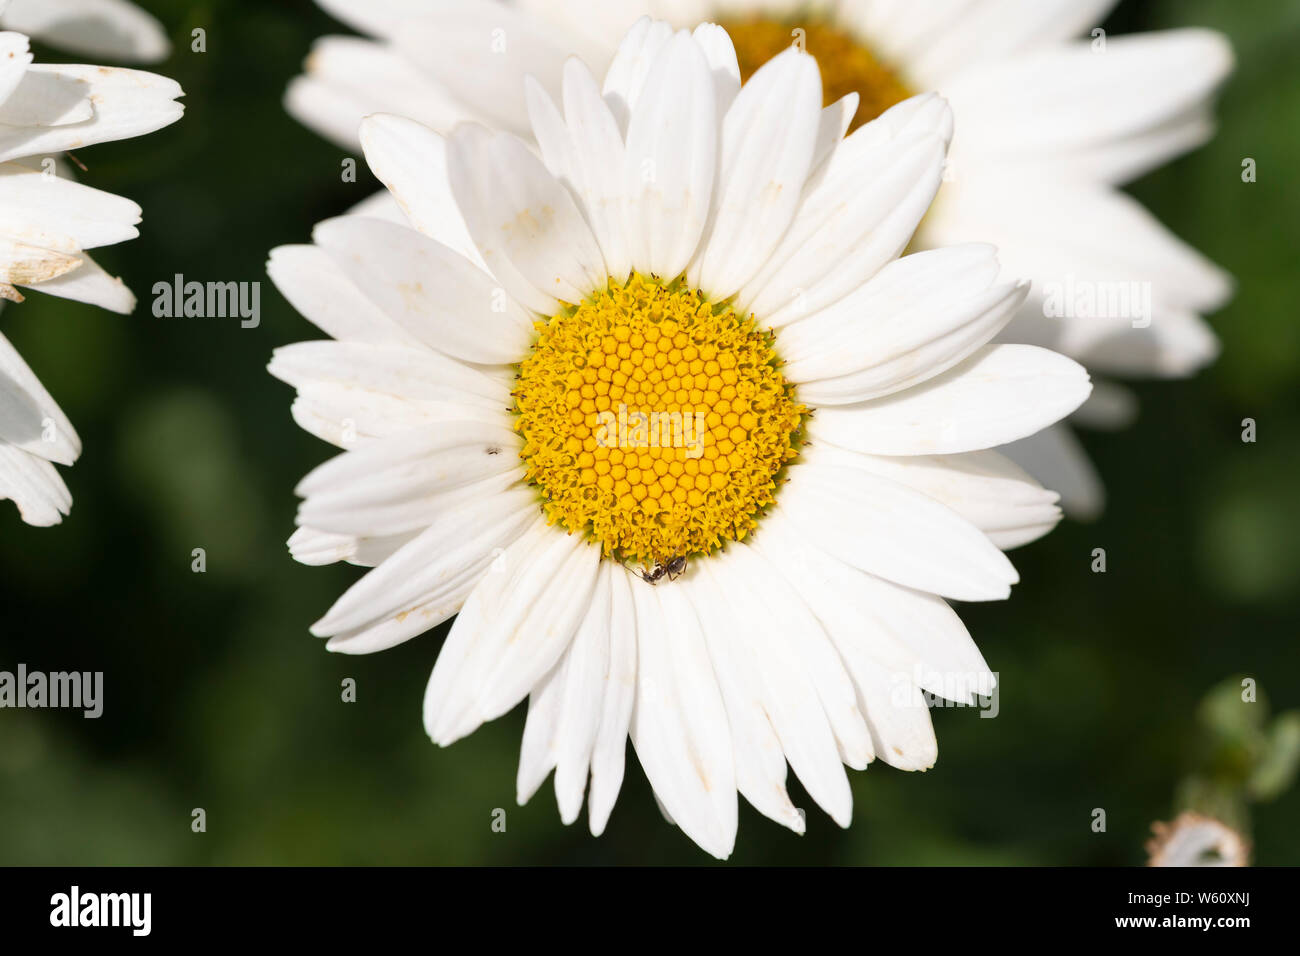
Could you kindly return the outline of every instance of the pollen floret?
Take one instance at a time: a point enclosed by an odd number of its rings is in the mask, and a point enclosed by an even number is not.
[[[592,536],[609,558],[647,563],[712,551],[728,539],[744,539],[773,499],[782,468],[796,456],[803,411],[779,369],[770,334],[725,303],[714,303],[684,285],[635,274],[626,283],[612,282],[589,299],[538,324],[539,341],[520,366],[514,396],[528,480],[541,489],[549,521]]]

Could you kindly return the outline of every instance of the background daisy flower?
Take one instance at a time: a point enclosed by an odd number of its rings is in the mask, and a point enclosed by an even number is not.
[[[1201,316],[1224,305],[1233,288],[1228,275],[1169,231],[1117,187],[1205,142],[1213,132],[1212,96],[1232,69],[1232,52],[1221,34],[1191,29],[1109,38],[1087,36],[1115,5],[1115,0],[967,0],[919,3],[886,0],[623,0],[595,5],[575,0],[523,0],[508,7],[490,0],[413,6],[397,1],[317,0],[329,13],[371,38],[322,38],[285,99],[290,113],[336,142],[354,148],[358,121],[370,111],[400,112],[441,130],[471,116],[526,134],[529,125],[520,82],[529,73],[557,94],[564,57],[576,53],[599,72],[609,61],[627,25],[647,11],[681,25],[716,19],[734,36],[744,77],[793,42],[803,44],[822,66],[827,104],[851,91],[861,95],[860,124],[916,92],[937,90],[951,102],[958,123],[944,189],[914,238],[919,249],[983,240],[997,245],[1007,275],[1032,280],[1033,290],[1001,339],[1050,346],[1110,378],[1166,378],[1190,375],[1217,357],[1218,341]],[[1104,502],[1102,484],[1069,427],[1061,424],[1016,444],[1007,451],[1062,496],[1065,509],[1080,517],[1095,517]],[[1103,381],[1073,421],[1111,429],[1129,424],[1137,411],[1133,394],[1113,381]],[[1110,310],[1085,304],[1119,290],[1144,301]],[[1062,309],[1050,296],[1069,298]]]
[[[989,345],[1026,297],[1025,284],[1001,280],[993,248],[974,244],[899,257],[939,187],[952,117],[934,94],[908,99],[844,140],[858,101],[854,94],[823,109],[820,72],[811,56],[788,49],[744,84],[727,32],[708,24],[691,33],[643,18],[631,29],[600,86],[579,59],[566,63],[559,107],[536,82],[526,92],[540,158],[517,136],[466,123],[445,138],[408,117],[372,116],[361,129],[367,160],[410,223],[351,215],[319,224],[312,245],[275,249],[267,268],[286,298],[333,339],[278,349],[269,370],[298,390],[293,416],[307,430],[348,450],[305,477],[292,553],[302,562],[374,565],[312,629],[335,651],[363,654],[395,646],[458,614],[427,687],[423,722],[433,741],[446,746],[530,698],[517,786],[524,802],[553,770],[562,819],[575,820],[587,788],[592,833],[603,831],[621,783],[628,735],[666,815],[708,852],[725,858],[734,846],[738,792],[764,814],[801,833],[804,823],[785,792],[786,761],[818,804],[843,827],[852,817],[846,765],[860,770],[877,758],[909,771],[932,766],[937,751],[923,692],[964,700],[993,691],[993,677],[947,599],[1002,600],[1018,576],[1000,550],[1039,537],[1057,522],[1056,498],[991,448],[1033,433],[1076,409],[1091,389],[1082,367],[1034,345]],[[639,415],[652,432],[624,435],[624,423]]]
[[[141,209],[130,201],[77,183],[63,176],[56,162],[62,151],[142,135],[172,123],[181,117],[180,86],[167,78],[138,71],[95,66],[34,64],[26,35],[0,31],[0,298],[21,303],[26,288],[124,313],[132,311],[136,300],[123,283],[98,267],[85,251],[135,238]],[[9,342],[0,335],[0,499],[14,499],[24,520],[36,525],[55,525],[70,508],[71,497],[53,464],[71,465],[80,453],[80,443],[70,423]]]

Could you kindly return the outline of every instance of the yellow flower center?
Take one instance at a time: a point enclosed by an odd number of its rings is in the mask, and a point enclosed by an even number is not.
[[[891,107],[913,95],[894,70],[879,59],[855,36],[825,21],[815,19],[806,22],[760,18],[721,21],[735,45],[743,80],[747,81],[758,68],[793,43],[802,42],[806,51],[815,57],[822,75],[825,105],[830,105],[853,91],[860,95],[860,106],[850,129],[854,129],[876,118]]]
[[[549,521],[591,536],[609,558],[651,565],[710,551],[747,535],[773,500],[783,467],[796,456],[803,412],[778,367],[771,334],[724,303],[712,303],[680,281],[669,284],[635,273],[624,285],[614,281],[582,303],[537,324],[539,336],[531,354],[520,364],[515,392],[516,430],[523,436],[527,479],[540,489]]]

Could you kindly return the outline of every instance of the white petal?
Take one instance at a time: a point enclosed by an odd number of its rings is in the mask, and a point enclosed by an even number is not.
[[[573,192],[600,246],[610,276],[621,281],[626,279],[631,269],[626,232],[623,171],[625,164],[625,149],[618,125],[589,70],[580,60],[572,59],[566,63],[564,78],[564,119],[560,120],[558,112],[536,84],[530,84],[531,99],[543,113],[534,115],[534,129],[548,166]],[[552,130],[552,136],[544,135],[543,122],[548,122]]]
[[[569,658],[567,652],[530,693],[524,731],[522,737],[519,763],[516,780],[516,799],[521,806],[527,803],[541,786],[548,774],[555,768],[557,757],[557,734]]]
[[[809,183],[805,185],[805,192],[811,192],[810,187],[820,183],[826,164],[845,138],[859,107],[860,95],[855,92],[851,92],[822,110],[814,153]]]
[[[880,455],[916,455],[947,454],[991,448],[1032,434],[1069,414],[1085,400],[1091,388],[1086,371],[1076,363],[1053,352],[1031,346],[997,345],[981,348],[972,357],[939,376],[904,391],[862,404],[819,409],[807,426],[812,436],[852,450]]]
[[[791,802],[786,789],[786,759],[779,740],[763,707],[763,688],[751,660],[752,653],[743,643],[744,638],[726,611],[722,597],[714,592],[712,580],[700,575],[689,575],[672,585],[684,590],[699,616],[726,710],[733,744],[737,789],[760,813],[800,834],[805,833],[805,819]]]
[[[493,134],[479,126],[468,124],[460,126],[448,140],[448,176],[463,216],[485,263],[506,289],[523,305],[548,316],[559,310],[558,302],[578,303],[606,282],[606,272],[600,249],[568,190],[556,180],[520,139],[508,134]]]
[[[1223,35],[1208,30],[1185,29],[1108,38],[1103,53],[1095,50],[1091,41],[1049,48],[985,65],[943,86],[965,131],[953,152],[958,171],[971,164],[994,165],[1002,159],[1019,162],[1036,157],[1069,156],[1071,152],[1146,134],[1204,103],[1233,68],[1232,50]]]
[[[1061,179],[1079,181],[1097,181],[1115,184],[1130,182],[1178,157],[1207,143],[1217,130],[1213,110],[1209,104],[1199,104],[1187,111],[1142,132],[1111,140],[1103,140],[1047,157],[1026,156],[1024,167],[1026,174],[1035,166],[1049,162]]]
[[[521,701],[555,664],[572,641],[595,585],[600,550],[578,535],[567,535],[557,528],[549,528],[548,538],[532,563],[517,570],[498,604],[483,612],[483,623],[470,647],[461,685],[454,689],[434,738],[444,745],[473,731],[480,723],[500,717]]]
[[[943,87],[948,77],[986,62],[1000,63],[1020,52],[1048,47],[1099,27],[1116,0],[931,0],[921,5],[904,1],[847,6],[848,11],[860,13],[857,24],[867,37],[882,33],[882,50],[909,66],[909,73],[924,87]],[[873,22],[883,7],[893,14],[889,23]]]
[[[140,71],[106,67],[37,64],[29,67],[29,73],[49,75],[82,84],[85,96],[94,103],[94,118],[87,121],[68,126],[44,127],[0,127],[0,162],[17,158],[79,149],[88,145],[134,137],[157,130],[178,120],[184,108],[174,100],[183,94],[178,84],[167,78]]]
[[[358,541],[357,537],[326,532],[311,528],[303,527],[295,530],[287,542],[292,557],[298,562],[311,566],[320,566],[347,561],[355,555]]]
[[[937,760],[937,744],[927,703],[917,686],[868,667],[854,672],[875,749],[882,759],[895,768],[908,771],[929,769]]]
[[[625,171],[630,251],[634,269],[667,280],[675,279],[686,267],[696,251],[707,222],[717,169],[719,129],[712,73],[701,47],[684,31],[673,37],[656,57],[629,118]]]
[[[1041,431],[1034,435],[1003,447],[1001,451],[1049,488],[1060,494],[1062,508],[1073,518],[1080,520],[1092,520],[1099,516],[1105,505],[1105,491],[1095,467],[1071,428],[1063,422]]]
[[[1211,326],[1195,312],[1174,309],[1154,311],[1148,327],[1138,327],[1127,317],[1103,320],[1067,321],[1063,323],[1060,350],[1102,374],[1139,378],[1180,378],[1192,375],[1215,361],[1223,348]]]
[[[9,499],[14,501],[24,522],[41,528],[58,524],[71,510],[72,496],[54,466],[44,459],[36,457],[0,439],[0,500]]]
[[[340,341],[381,345],[418,345],[414,338],[395,324],[348,279],[340,273],[324,250],[312,245],[289,245],[273,249],[266,267],[268,274],[280,292],[301,315],[332,337]]]
[[[815,59],[793,47],[767,62],[744,86],[723,120],[718,185],[714,193],[709,225],[687,276],[691,285],[719,300],[728,298],[752,278],[777,247],[795,215],[812,162],[821,119],[821,80]]]
[[[874,399],[902,390],[943,373],[989,342],[1009,321],[1026,296],[1029,286],[995,282],[999,269],[993,246],[971,245],[920,253],[892,262],[858,290],[829,307],[780,330],[780,351],[787,363],[786,378],[801,385],[800,398],[813,405],[846,404]]]
[[[401,225],[413,225],[410,219],[403,211],[395,196],[386,189],[382,189],[356,203],[345,211],[344,215],[358,216],[380,220]]]
[[[943,100],[931,95],[906,101],[863,126],[835,149],[828,162],[813,175],[793,224],[765,267],[738,295],[740,307],[754,311],[766,325],[777,328],[819,310],[855,290],[904,250],[941,185],[947,136],[951,134],[952,116]]]
[[[95,115],[94,106],[88,95],[86,84],[74,77],[32,67],[28,69],[20,82],[0,104],[0,125],[18,127],[65,127],[90,121]]]
[[[515,6],[560,27],[567,34],[579,35],[586,41],[610,51],[615,50],[626,33],[645,11],[647,4],[642,0],[603,0],[598,5],[570,0],[514,0]]]
[[[358,133],[364,120],[373,114],[386,113],[407,118],[406,122],[444,131],[473,117],[446,87],[389,46],[354,36],[324,36],[315,41],[304,65],[305,73],[292,79],[285,93],[285,109],[305,125],[350,151],[364,144]]]
[[[448,247],[404,226],[355,216],[345,216],[317,224],[312,239],[329,253],[335,263],[387,316],[427,346],[467,362],[481,364],[508,364],[524,358],[533,334],[531,315],[507,296],[491,277]]]
[[[1104,185],[1030,179],[980,172],[957,179],[937,208],[934,220],[926,225],[924,241],[930,245],[963,242],[975,234],[996,246],[1007,274],[1032,278],[1038,303],[1056,303],[1047,315],[1064,317],[1061,321],[1082,326],[1078,331],[1086,333],[1093,315],[1159,323],[1164,312],[1182,310],[1211,311],[1222,306],[1232,293],[1232,280],[1223,270],[1175,236],[1134,199]],[[1123,292],[1122,312],[1108,309],[1109,296]]]
[[[567,825],[575,822],[581,809],[589,769],[603,710],[603,694],[610,662],[611,562],[603,562],[598,572],[590,603],[566,654],[567,662],[561,713],[556,733],[556,760],[555,793],[562,821]]]
[[[64,252],[0,236],[0,281],[10,285],[35,286],[80,268],[82,261],[76,252]]]
[[[7,100],[23,80],[33,59],[27,37],[17,32],[0,32],[0,102]]]
[[[558,532],[547,524],[545,516],[539,514],[530,527],[497,558],[472,592],[454,622],[437,660],[426,689],[423,712],[425,731],[435,743],[445,746],[464,734],[446,735],[444,727],[463,717],[457,711],[473,712],[474,706],[473,692],[474,668],[478,663],[475,653],[481,637],[487,630],[492,617],[498,613],[515,583],[547,546],[556,542]],[[477,721],[471,721],[467,733],[477,726]]]
[[[432,628],[455,613],[493,560],[522,535],[537,514],[533,493],[522,486],[499,493],[485,494],[453,511],[440,513],[425,530],[349,588],[311,629],[316,636],[328,637],[366,629],[389,617],[405,617],[412,607],[427,607],[435,601],[445,605],[441,617],[425,613],[424,629]]]
[[[764,708],[791,767],[811,797],[842,826],[847,826],[851,817],[852,799],[835,736],[806,664],[772,619],[771,608],[741,570],[730,562],[728,552],[720,552],[698,562],[688,573],[699,573],[710,583],[714,599],[727,608],[734,627],[733,645],[748,649],[750,663],[760,684]]]
[[[98,306],[122,314],[129,314],[135,309],[136,298],[120,279],[109,275],[84,252],[65,256],[59,253],[57,266],[49,277],[29,276],[30,282],[19,276],[12,277],[12,281],[24,285],[28,284],[45,294]],[[0,261],[5,257],[0,252]]]
[[[725,29],[713,23],[700,23],[693,32],[692,37],[702,49],[713,73],[718,109],[716,114],[720,117],[724,117],[741,89],[741,74],[734,46]]]
[[[638,691],[630,729],[638,759],[667,814],[692,840],[717,858],[725,859],[733,850],[737,824],[737,806],[733,758],[726,713],[698,619],[685,597],[666,588],[633,587],[638,633]]]
[[[457,402],[413,400],[403,397],[351,386],[309,383],[300,386],[291,409],[295,422],[306,431],[340,448],[359,447],[375,439],[387,438],[401,432],[443,422],[469,421],[510,427],[514,424],[506,411]]]
[[[0,168],[0,235],[22,242],[67,253],[113,244],[135,238],[139,234],[135,227],[140,221],[140,207],[130,200],[91,188],[61,177],[48,175],[16,164],[2,164]]]
[[[620,126],[622,132],[626,133],[631,115],[643,91],[652,66],[663,49],[673,37],[673,31],[668,23],[642,16],[627,32],[606,72],[602,93]]]
[[[972,694],[990,695],[997,682],[958,615],[939,597],[901,586],[853,568],[813,544],[809,535],[783,515],[775,512],[765,520],[762,535],[756,535],[753,544],[790,582],[818,616],[856,680],[863,667],[878,671],[900,684],[913,684],[941,697],[971,703]]]
[[[978,529],[944,505],[912,489],[864,471],[833,466],[803,464],[791,469],[790,482],[783,489],[777,507],[799,524],[813,543],[857,568],[915,589],[964,600],[1005,600],[1018,577],[1010,562]]]
[[[773,626],[784,638],[803,662],[814,684],[835,736],[842,761],[854,769],[865,769],[874,756],[865,724],[858,709],[854,688],[835,649],[812,612],[799,594],[759,554],[743,543],[735,543],[727,548],[729,563],[752,582],[755,591],[770,610]]]
[[[590,830],[595,837],[603,833],[619,791],[624,774],[626,746],[637,686],[637,626],[632,594],[630,590],[631,576],[606,561],[611,600],[608,665],[602,695],[602,712],[591,760],[591,778],[588,801]]]
[[[518,440],[508,428],[475,422],[445,422],[378,440],[338,456],[309,472],[295,491],[305,498],[298,511],[298,523],[337,533],[380,535],[397,534],[428,523],[434,513],[482,493],[478,482],[490,480],[489,488],[505,489],[524,475],[517,456]]]
[[[296,387],[308,384],[329,384],[362,388],[414,400],[445,401],[468,404],[490,409],[507,410],[512,404],[507,385],[453,359],[427,349],[345,342],[318,341],[297,343],[276,349],[268,368],[272,375]]]
[[[1061,513],[1056,504],[1059,495],[1045,489],[1009,459],[992,451],[971,452],[959,455],[938,456],[885,457],[860,454],[823,444],[807,446],[801,453],[801,458],[810,463],[863,469],[914,489],[944,504],[983,531],[1003,550],[1025,544],[1050,532],[1060,520]]]
[[[937,746],[925,698],[920,693],[917,680],[930,692],[969,704],[972,689],[991,692],[993,680],[977,651],[973,654],[978,663],[967,669],[937,670],[916,665],[909,671],[880,666],[870,648],[885,631],[898,635],[949,636],[966,633],[944,602],[932,596],[902,589],[868,575],[859,575],[852,587],[860,590],[863,580],[875,586],[864,591],[859,602],[870,609],[859,632],[844,628],[831,630],[858,689],[860,704],[871,732],[874,751],[889,765],[902,770],[926,770],[936,762]],[[930,630],[926,627],[939,611],[945,613],[957,626]],[[934,654],[954,649],[952,644],[922,652]]]
[[[390,38],[403,55],[448,88],[463,103],[497,127],[523,134],[529,130],[523,94],[525,77],[532,75],[553,95],[558,93],[563,63],[570,54],[582,55],[595,69],[604,69],[602,52],[583,42],[583,38],[506,4],[481,0],[457,0],[399,21]]]
[[[0,443],[6,443],[21,451],[58,464],[69,465],[76,461],[81,451],[80,441],[72,425],[15,349],[4,336],[0,334]]]
[[[451,248],[479,266],[486,268],[472,239],[451,189],[447,168],[446,141],[427,126],[401,116],[379,114],[366,117],[360,128],[361,143],[371,169],[390,191],[413,226],[431,238]]]
[[[307,527],[299,527],[287,542],[293,559],[307,565],[321,566],[344,561],[362,567],[374,567],[386,560],[417,536],[421,529],[386,536],[344,535]]]
[[[370,0],[362,5],[352,0],[318,0],[317,5],[336,19],[346,24],[359,32],[374,36],[391,37],[400,32],[413,16],[428,12],[430,5],[426,0]]]

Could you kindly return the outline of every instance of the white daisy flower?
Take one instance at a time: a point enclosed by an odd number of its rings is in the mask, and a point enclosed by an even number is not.
[[[147,133],[176,121],[184,109],[174,100],[183,93],[175,82],[153,74],[107,67],[34,64],[27,37],[14,32],[0,32],[0,298],[21,303],[23,287],[125,313],[133,310],[135,299],[120,280],[106,274],[85,251],[135,238],[141,209],[129,200],[81,185],[60,174],[55,163],[61,152]],[[81,450],[74,429],[9,342],[0,335],[0,499],[14,499],[24,520],[35,525],[55,525],[70,508],[71,498],[53,464],[72,465]]]
[[[1033,291],[1002,340],[1044,345],[1068,354],[1103,376],[1186,377],[1216,358],[1218,341],[1201,316],[1222,306],[1232,292],[1229,276],[1167,230],[1118,186],[1207,141],[1213,130],[1210,100],[1232,67],[1231,49],[1219,33],[1193,29],[1110,38],[1088,37],[1116,0],[605,0],[523,0],[508,6],[488,0],[433,4],[403,0],[316,0],[330,14],[375,39],[323,37],[287,94],[287,107],[298,119],[346,147],[355,147],[359,119],[375,110],[401,113],[444,131],[463,118],[476,118],[526,134],[529,120],[519,84],[530,73],[556,96],[564,57],[576,53],[600,73],[629,24],[647,11],[684,27],[708,18],[722,23],[735,39],[743,76],[796,39],[820,60],[828,104],[852,91],[863,97],[856,122],[865,122],[915,92],[937,90],[950,101],[958,122],[944,190],[914,239],[919,249],[980,240],[997,245],[1007,275],[1032,279]],[[1062,496],[1066,510],[1085,518],[1100,512],[1104,494],[1091,464],[1067,426],[1059,424],[1008,451]],[[1104,382],[1074,421],[1094,427],[1120,428],[1134,417],[1134,396],[1121,385]]]
[[[154,62],[164,59],[170,54],[171,46],[164,28],[154,17],[129,0],[0,0],[0,29],[15,31],[74,54],[125,62]]]
[[[304,429],[348,450],[307,475],[291,551],[302,563],[374,566],[312,628],[336,652],[385,650],[456,616],[427,688],[423,722],[433,741],[445,746],[530,699],[516,788],[524,802],[552,770],[562,820],[574,821],[587,791],[591,832],[602,833],[621,784],[628,735],[666,815],[706,851],[725,858],[734,846],[738,791],[765,815],[799,832],[805,824],[785,792],[787,760],[815,802],[842,826],[852,817],[846,765],[861,770],[876,758],[909,771],[933,765],[937,748],[923,691],[965,700],[993,691],[993,676],[946,598],[1005,599],[1018,576],[1001,550],[1043,535],[1059,518],[1055,497],[990,448],[1035,432],[1074,410],[1090,392],[1086,371],[1069,359],[1037,346],[988,344],[1026,297],[1024,284],[1001,281],[993,247],[975,244],[899,257],[939,187],[952,115],[935,94],[908,99],[845,139],[858,99],[853,94],[825,109],[816,61],[795,49],[776,57],[743,86],[731,39],[716,25],[675,33],[666,22],[638,21],[600,84],[577,58],[564,65],[559,105],[535,82],[526,95],[539,158],[518,136],[464,123],[445,138],[410,118],[374,115],[361,126],[366,158],[410,223],[350,215],[319,224],[312,245],[277,248],[267,268],[286,298],[333,339],[278,349],[269,370],[298,390],[293,415]]]

